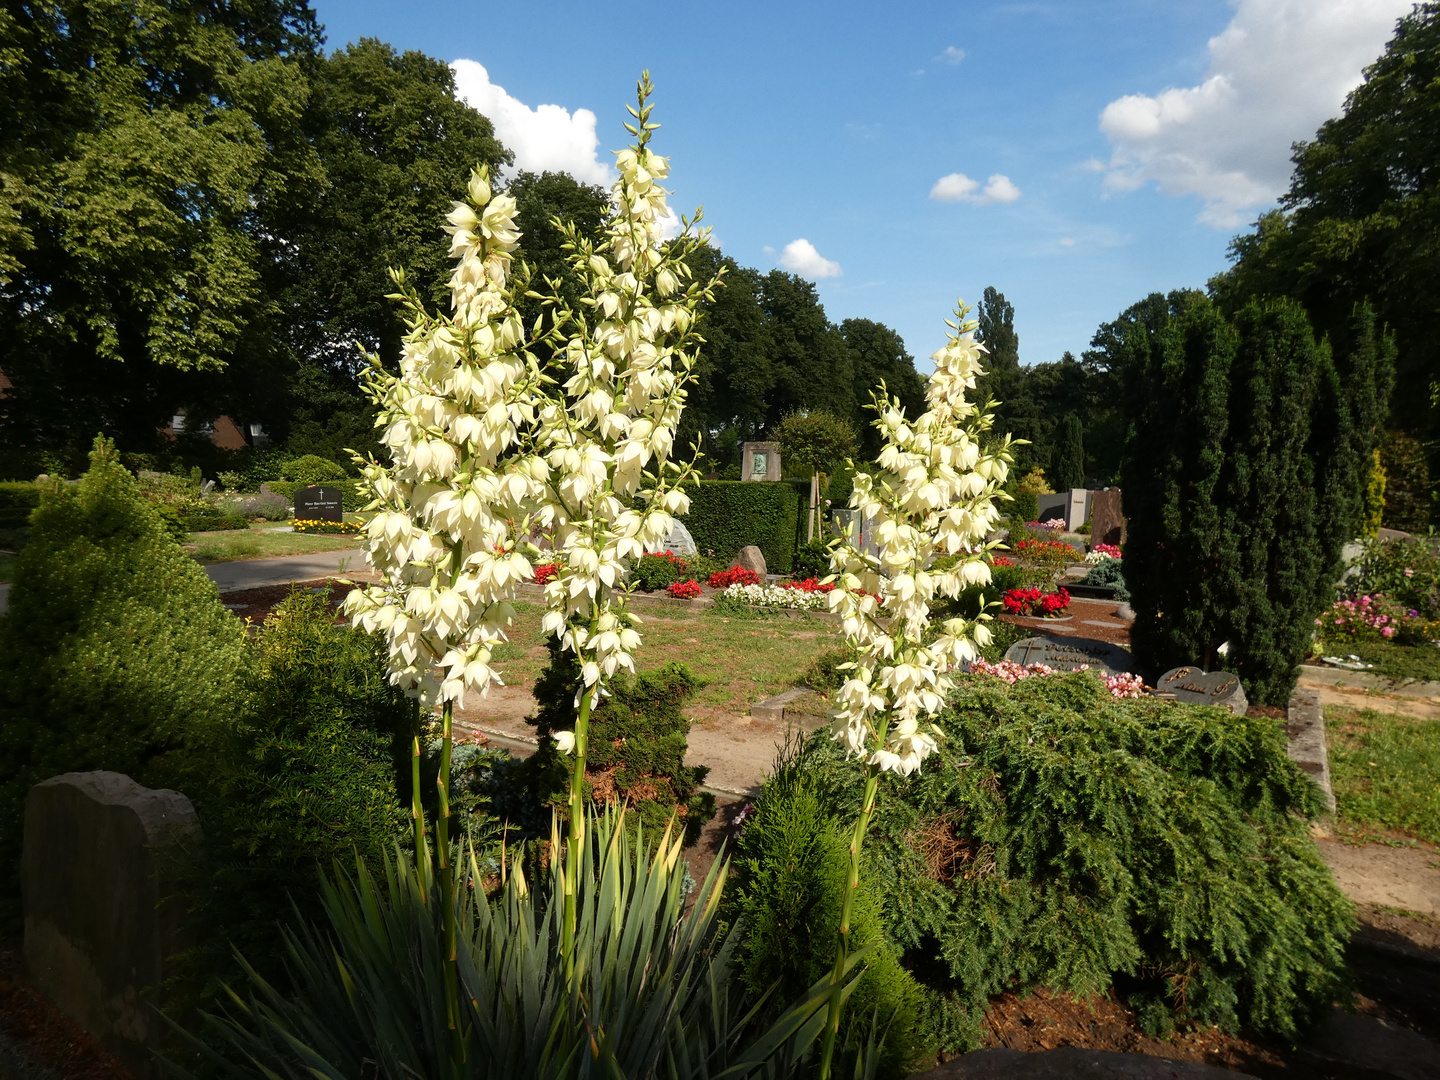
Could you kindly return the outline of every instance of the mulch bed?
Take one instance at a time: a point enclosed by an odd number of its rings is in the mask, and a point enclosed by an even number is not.
[[[31,1064],[47,1070],[58,1080],[138,1080],[137,1076],[27,983],[23,976],[24,964],[19,942],[11,941],[0,945],[0,1029],[11,1049]]]
[[[238,617],[261,623],[274,607],[281,603],[293,590],[328,591],[332,605],[338,608],[352,587],[332,578],[322,578],[307,581],[222,593],[222,602]]]
[[[1076,597],[1072,599],[1065,613],[1070,616],[1068,621],[1060,622],[1050,619],[1025,617],[1006,614],[996,615],[997,620],[1011,623],[1035,635],[1051,635],[1090,638],[1129,647],[1130,622],[1119,618],[1116,613],[1120,605],[1112,600],[1096,600]]]

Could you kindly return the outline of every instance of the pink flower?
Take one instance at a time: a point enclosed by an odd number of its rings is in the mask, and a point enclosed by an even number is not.
[[[1389,638],[1393,637],[1397,630],[1393,627],[1387,626],[1381,632],[1384,637]]]

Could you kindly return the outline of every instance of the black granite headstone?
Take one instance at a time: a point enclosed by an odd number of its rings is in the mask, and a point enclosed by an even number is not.
[[[1230,709],[1236,715],[1244,715],[1249,705],[1239,678],[1231,673],[1220,671],[1207,673],[1198,667],[1179,667],[1166,672],[1155,685],[1156,694],[1173,694],[1177,700],[1185,703],[1215,705]]]
[[[332,487],[322,486],[311,486],[297,490],[294,496],[294,516],[296,520],[314,520],[332,522],[340,522],[343,518],[343,499],[341,491]]]
[[[1059,671],[1074,671],[1084,666],[1101,674],[1118,674],[1130,672],[1133,660],[1129,651],[1117,645],[1094,639],[1047,636],[1036,636],[1018,641],[1007,650],[1005,659],[1022,665],[1041,664]]]

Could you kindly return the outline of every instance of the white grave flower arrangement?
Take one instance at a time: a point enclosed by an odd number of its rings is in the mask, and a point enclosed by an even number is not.
[[[990,582],[989,552],[999,543],[985,540],[999,521],[997,506],[1012,460],[1010,438],[987,441],[992,422],[988,404],[983,409],[967,400],[982,369],[983,346],[974,339],[977,323],[965,319],[967,308],[959,306],[946,346],[931,356],[936,365],[927,387],[925,413],[909,419],[898,401],[882,392],[872,400],[884,444],[874,470],[856,471],[851,499],[865,530],[879,545],[874,555],[863,550],[852,532],[832,549],[829,608],[840,615],[851,657],[841,668],[847,677],[838,694],[831,731],[849,754],[865,763],[866,779],[862,807],[853,833],[821,1073],[828,1076],[840,1015],[840,980],[845,967],[852,900],[859,881],[861,850],[874,807],[881,772],[907,775],[919,769],[942,735],[929,720],[942,709],[953,682],[949,675],[990,641],[987,613],[973,619],[949,618],[931,635],[931,605],[937,596],[957,598],[966,586]]]

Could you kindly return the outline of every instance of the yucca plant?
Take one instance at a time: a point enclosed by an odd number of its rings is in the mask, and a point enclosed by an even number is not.
[[[552,857],[533,888],[517,857],[491,897],[473,852],[454,877],[458,967],[466,1051],[457,1069],[447,1017],[444,941],[434,892],[443,886],[429,861],[417,864],[399,852],[378,881],[361,861],[352,876],[339,872],[322,886],[327,926],[303,925],[284,931],[290,987],[282,989],[247,967],[248,989],[231,992],[227,1008],[206,1018],[207,1041],[193,1040],[202,1057],[225,1076],[290,1080],[404,1078],[689,1078],[790,1077],[810,1071],[831,988],[828,976],[792,1005],[767,1009],[765,999],[745,1001],[730,959],[737,931],[722,934],[716,918],[727,865],[722,859],[687,900],[681,838],[667,828],[651,852],[640,830],[625,828],[622,811],[608,810],[592,820],[581,856],[571,983],[563,950],[564,870]],[[866,1076],[877,1020],[852,1028],[846,1071]],[[853,990],[864,951],[848,957],[845,993]],[[550,852],[561,851],[558,822],[552,833]]]

